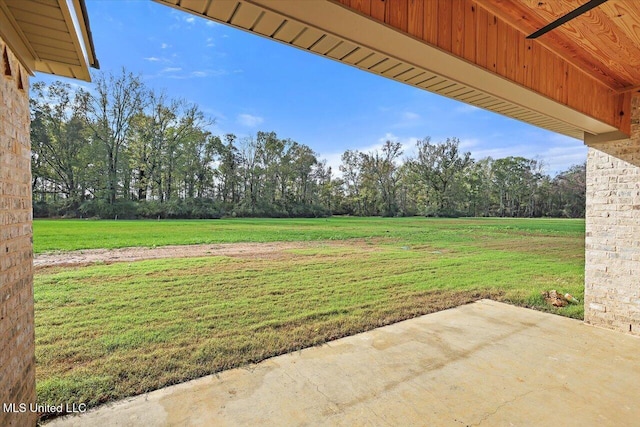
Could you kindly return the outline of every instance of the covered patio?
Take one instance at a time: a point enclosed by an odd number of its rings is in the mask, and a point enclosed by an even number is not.
[[[640,381],[640,342],[638,338],[589,326],[579,321],[486,300],[427,315],[267,360],[257,364],[231,370],[107,405],[81,415],[58,419],[45,425],[52,427],[100,426],[232,426],[249,425],[272,426],[317,425],[338,426],[370,425],[441,426],[461,425],[570,426],[614,426],[631,425],[640,418],[640,409],[637,404],[637,385]]]
[[[582,140],[588,145],[585,290],[585,323],[611,329],[601,330],[571,320],[486,301],[426,316],[264,362],[249,369],[234,370],[112,405],[82,417],[54,422],[88,425],[201,424],[218,420],[222,424],[453,424],[627,425],[640,418],[636,403],[639,357],[640,312],[640,4],[634,0],[585,1],[529,0],[155,0],[163,4],[392,79]],[[31,184],[29,128],[28,76],[37,71],[88,80],[90,66],[97,66],[83,0],[0,0],[0,49],[3,74],[0,80],[0,317],[0,401],[10,404],[35,402]],[[1,425],[35,425],[36,413],[0,412]],[[533,34],[587,2],[594,6],[537,38]]]

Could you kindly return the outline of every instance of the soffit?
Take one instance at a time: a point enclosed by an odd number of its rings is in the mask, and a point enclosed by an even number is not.
[[[0,32],[25,67],[30,70],[90,81],[89,66],[97,67],[98,63],[93,48],[87,17],[82,0],[0,0]]]
[[[285,0],[220,1],[180,0],[154,0],[160,3],[281,42],[376,74],[513,118],[556,132],[582,140],[585,133],[599,134],[617,131],[614,127],[567,107],[458,58],[356,13],[330,1],[320,0],[300,2]]]

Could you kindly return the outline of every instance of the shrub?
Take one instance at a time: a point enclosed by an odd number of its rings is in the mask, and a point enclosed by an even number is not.
[[[136,219],[136,202],[132,201],[119,201],[113,204],[108,203],[108,201],[101,199],[94,199],[83,202],[78,210],[83,216],[90,217],[95,217],[103,219]]]

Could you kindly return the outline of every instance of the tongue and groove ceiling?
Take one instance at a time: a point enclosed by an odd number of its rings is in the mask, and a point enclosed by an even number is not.
[[[575,18],[540,37],[539,42],[602,82],[612,89],[618,91],[639,90],[640,74],[640,5],[637,0],[609,0],[586,13]],[[477,0],[479,4],[511,25],[525,33],[530,34],[561,16],[565,15],[587,1],[556,1],[522,0],[514,2],[507,2],[503,0]]]
[[[597,136],[619,138],[630,133],[630,101],[633,93],[640,91],[640,0],[611,0],[534,40],[526,39],[528,35],[583,4],[586,0],[228,0],[154,0],[160,3],[222,23],[410,85],[579,139]]]

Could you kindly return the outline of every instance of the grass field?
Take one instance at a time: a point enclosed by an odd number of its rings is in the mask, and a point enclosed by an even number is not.
[[[425,219],[334,218],[306,220],[131,221],[34,221],[36,251],[221,242],[319,240],[306,249],[285,250],[268,256],[217,256],[40,270],[35,276],[37,386],[39,403],[83,402],[92,405],[140,393],[401,320],[487,297],[579,318],[583,315],[582,304],[550,310],[539,295],[542,290],[557,289],[583,299],[584,222],[575,220]],[[336,247],[330,241],[354,239]]]
[[[334,217],[325,219],[250,219],[133,221],[57,220],[35,220],[33,224],[34,230],[34,253],[100,248],[145,247],[213,243],[297,241],[334,240],[358,238],[387,237],[420,242],[428,239],[434,231],[473,237],[475,233],[540,233],[554,236],[563,235],[584,237],[584,220],[544,219],[510,219],[488,218],[458,219],[393,218],[395,219]]]

